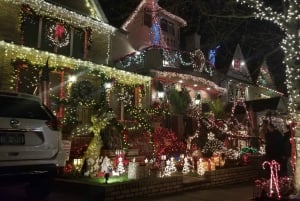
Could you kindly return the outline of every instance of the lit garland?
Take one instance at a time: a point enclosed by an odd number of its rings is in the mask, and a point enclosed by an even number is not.
[[[205,64],[205,57],[202,51],[200,50],[196,50],[194,54],[195,55],[194,58],[195,62],[193,66],[194,71],[198,72],[202,72]]]
[[[152,131],[153,129],[151,123],[148,119],[149,111],[148,113],[147,109],[132,107],[128,106],[124,109],[126,109],[126,112],[128,112],[130,116],[130,117],[134,118],[137,122],[137,124],[138,128],[143,129],[145,131]]]
[[[281,96],[284,95],[284,94],[275,90],[270,88],[274,86],[273,81],[269,73],[269,71],[267,67],[268,66],[261,66],[259,75],[257,80],[256,83],[259,87],[266,89],[269,93],[274,93]]]
[[[236,115],[234,115],[236,107],[239,105],[243,106],[243,109],[244,107],[246,113],[246,117],[249,123],[251,122],[251,119],[248,111],[247,108],[246,104],[244,99],[237,99],[236,102],[235,100],[232,108],[231,111],[231,118],[234,119],[234,116]]]
[[[144,52],[138,52],[140,53],[136,53],[125,57],[121,60],[121,65],[122,63],[123,68],[129,68],[129,67],[134,65],[135,64],[140,65],[138,64],[142,64],[144,61],[144,56],[145,56]]]
[[[27,47],[13,44],[2,41],[0,41],[0,51],[4,51],[5,58],[8,60],[18,58],[28,60],[35,66],[41,66],[45,65],[45,61],[49,58],[49,64],[53,69],[58,71],[64,67],[69,68],[75,70],[81,67],[85,67],[89,71],[91,72],[98,71],[100,75],[102,73],[111,78],[115,78],[118,82],[127,85],[131,85],[144,83],[146,86],[150,86],[151,77],[147,76],[144,76],[105,66],[93,63],[89,61],[85,61],[68,57],[61,55],[56,54]]]
[[[62,7],[54,5],[43,0],[37,0],[39,1],[33,0],[0,0],[0,2],[7,2],[18,5],[27,4],[38,14],[40,15],[52,17],[55,16],[55,17],[63,22],[71,24],[78,27],[87,26],[85,27],[90,27],[94,30],[96,30],[101,33],[113,34],[116,30],[117,29],[107,24],[100,20],[96,20],[90,17],[84,16],[74,12]]]
[[[245,4],[254,9],[255,17],[264,20],[266,20],[278,25],[285,33],[286,35],[281,44],[281,48],[282,48],[285,54],[284,62],[286,66],[286,72],[287,80],[286,78],[287,87],[289,95],[289,104],[288,106],[290,114],[293,118],[300,119],[299,108],[300,104],[298,100],[300,98],[299,87],[300,86],[296,84],[300,82],[300,53],[299,36],[300,38],[299,26],[300,14],[299,1],[295,0],[284,0],[285,7],[282,13],[275,11],[270,7],[265,6],[262,1],[254,0],[236,0],[238,3]]]
[[[157,49],[162,50],[162,54],[164,62],[165,60],[169,64],[164,67],[169,67],[171,63],[172,67],[182,68],[183,67],[192,67],[193,71],[201,73],[204,72],[210,76],[213,76],[214,70],[214,65],[210,62],[206,60],[202,51],[201,50],[197,50],[194,52],[189,52],[177,50],[172,50],[168,48],[166,48],[162,46],[155,45],[146,48],[137,52],[132,53],[128,55],[127,55],[120,59],[120,63],[122,66],[122,68],[128,68],[133,67],[136,65],[140,65],[144,63],[145,56],[148,50]],[[177,64],[179,64],[183,66],[178,67]]]
[[[182,74],[174,72],[168,72],[156,71],[152,71],[155,73],[156,77],[156,79],[160,79],[165,80],[163,79],[174,80],[176,78],[181,78],[182,80],[191,81],[196,82],[194,83],[202,84],[205,86],[211,87],[213,89],[217,90],[219,93],[224,94],[226,93],[226,89],[218,86],[218,85],[211,81],[204,78],[187,74]],[[184,86],[184,83],[183,84]]]

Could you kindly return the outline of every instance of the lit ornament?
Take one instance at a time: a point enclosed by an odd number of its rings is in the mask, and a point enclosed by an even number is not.
[[[175,164],[174,158],[172,157],[171,159],[166,161],[166,165],[164,169],[164,171],[162,177],[166,176],[170,176],[177,171]]]
[[[198,175],[202,176],[203,175],[205,174],[205,169],[203,163],[202,158],[200,158],[197,164],[197,171]]]
[[[191,166],[189,162],[187,156],[186,158],[185,156],[184,161],[182,172],[184,174],[186,174],[190,172],[190,168]]]
[[[124,158],[120,157],[118,159],[117,171],[119,174],[120,175],[124,174],[125,173],[125,169],[123,159]]]

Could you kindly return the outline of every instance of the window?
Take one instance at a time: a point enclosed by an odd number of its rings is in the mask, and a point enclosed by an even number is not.
[[[163,30],[163,31],[168,33],[173,36],[175,35],[175,29],[174,24],[170,22],[165,19],[162,18],[160,21],[161,30]]]
[[[85,59],[86,55],[86,51],[91,44],[91,30],[87,28],[74,27],[68,24],[64,23],[57,19],[44,16],[40,16],[35,13],[33,9],[26,5],[23,5],[21,9],[21,19],[22,41],[23,45],[31,47],[40,49],[46,51],[53,52],[67,56],[70,56],[81,59]]]

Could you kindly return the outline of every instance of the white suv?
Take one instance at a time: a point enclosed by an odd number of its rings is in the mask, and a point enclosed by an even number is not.
[[[60,125],[58,120],[46,106],[42,104],[40,99],[37,96],[26,94],[6,92],[0,92],[0,181],[19,181],[28,183],[27,192],[33,197],[41,198],[49,193],[52,181],[56,175],[58,170],[65,165],[65,153],[63,149],[61,137]]]

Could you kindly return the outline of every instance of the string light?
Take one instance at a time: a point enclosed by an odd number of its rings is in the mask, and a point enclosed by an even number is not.
[[[287,89],[289,97],[288,102],[288,109],[290,117],[294,121],[299,122],[300,118],[300,55],[300,46],[299,42],[300,38],[300,4],[299,0],[285,0],[282,2],[284,5],[284,10],[281,12],[274,11],[271,7],[268,7],[264,5],[263,1],[253,0],[235,0],[239,3],[248,5],[250,8],[254,9],[255,17],[262,20],[266,20],[278,25],[279,28],[285,32],[285,36],[280,45],[284,53],[284,58],[283,62],[286,67],[286,81]],[[295,174],[295,188],[298,193],[300,190],[300,185],[299,174]],[[295,172],[298,173],[298,165]]]
[[[257,80],[256,83],[260,88],[262,88],[266,89],[266,92],[269,92],[271,94],[276,94],[280,96],[284,95],[284,94],[273,89],[272,88],[274,87],[274,83],[272,77],[271,77],[267,66],[263,65],[260,68],[260,72]]]
[[[201,77],[185,74],[181,74],[174,72],[166,72],[158,71],[154,71],[152,72],[156,74],[156,79],[160,79],[164,80],[168,79],[169,80],[173,80],[173,81],[179,78],[183,80],[187,80],[192,81],[199,84],[201,83],[202,85],[207,86],[217,91],[221,94],[225,94],[226,93],[226,89],[218,86],[218,85],[211,81]]]
[[[273,197],[276,192],[277,199],[280,200],[281,197],[280,192],[279,184],[278,179],[278,171],[280,170],[280,166],[278,162],[274,160],[270,161],[267,161],[263,162],[262,166],[264,170],[265,169],[267,164],[270,168],[270,177],[269,182],[270,180],[269,186],[269,190],[268,195],[269,197]]]
[[[94,19],[90,17],[81,15],[75,12],[74,12],[62,7],[54,5],[43,0],[0,0],[0,2],[6,2],[17,5],[28,4],[37,14],[45,16],[54,16],[58,19],[65,23],[79,27],[84,27],[82,26],[90,27],[94,30],[97,30],[99,33],[114,34],[116,30],[116,28],[107,24],[101,20],[99,19]]]
[[[254,0],[236,0],[236,2],[247,5],[254,10],[255,17],[259,19],[264,20],[270,21],[277,25],[282,30],[285,32],[285,37],[281,43],[281,47],[285,55],[283,63],[286,65],[286,82],[289,96],[289,100],[288,107],[290,114],[293,118],[299,119],[300,117],[299,110],[300,106],[299,99],[300,98],[299,87],[300,86],[296,84],[300,82],[300,48],[299,41],[300,35],[299,26],[300,14],[299,1],[295,0],[284,1],[285,5],[285,8],[283,12],[279,12],[275,11],[270,7],[265,5],[262,1]]]
[[[58,23],[50,26],[48,33],[48,38],[52,43],[55,46],[60,48],[66,46],[70,43],[70,35],[67,30],[64,26],[64,25]]]
[[[68,57],[61,55],[56,54],[27,47],[5,42],[6,41],[0,41],[0,48],[3,48],[5,53],[5,58],[8,62],[9,60],[18,58],[31,61],[32,65],[41,66],[45,66],[45,62],[49,57],[49,66],[56,69],[56,70],[60,69],[64,67],[69,68],[74,70],[78,69],[83,66],[90,72],[97,71],[101,74],[102,73],[109,77],[113,77],[120,83],[127,85],[131,85],[145,83],[146,86],[149,86],[151,81],[151,77],[128,72],[110,67],[94,63],[89,61],[85,61]]]

